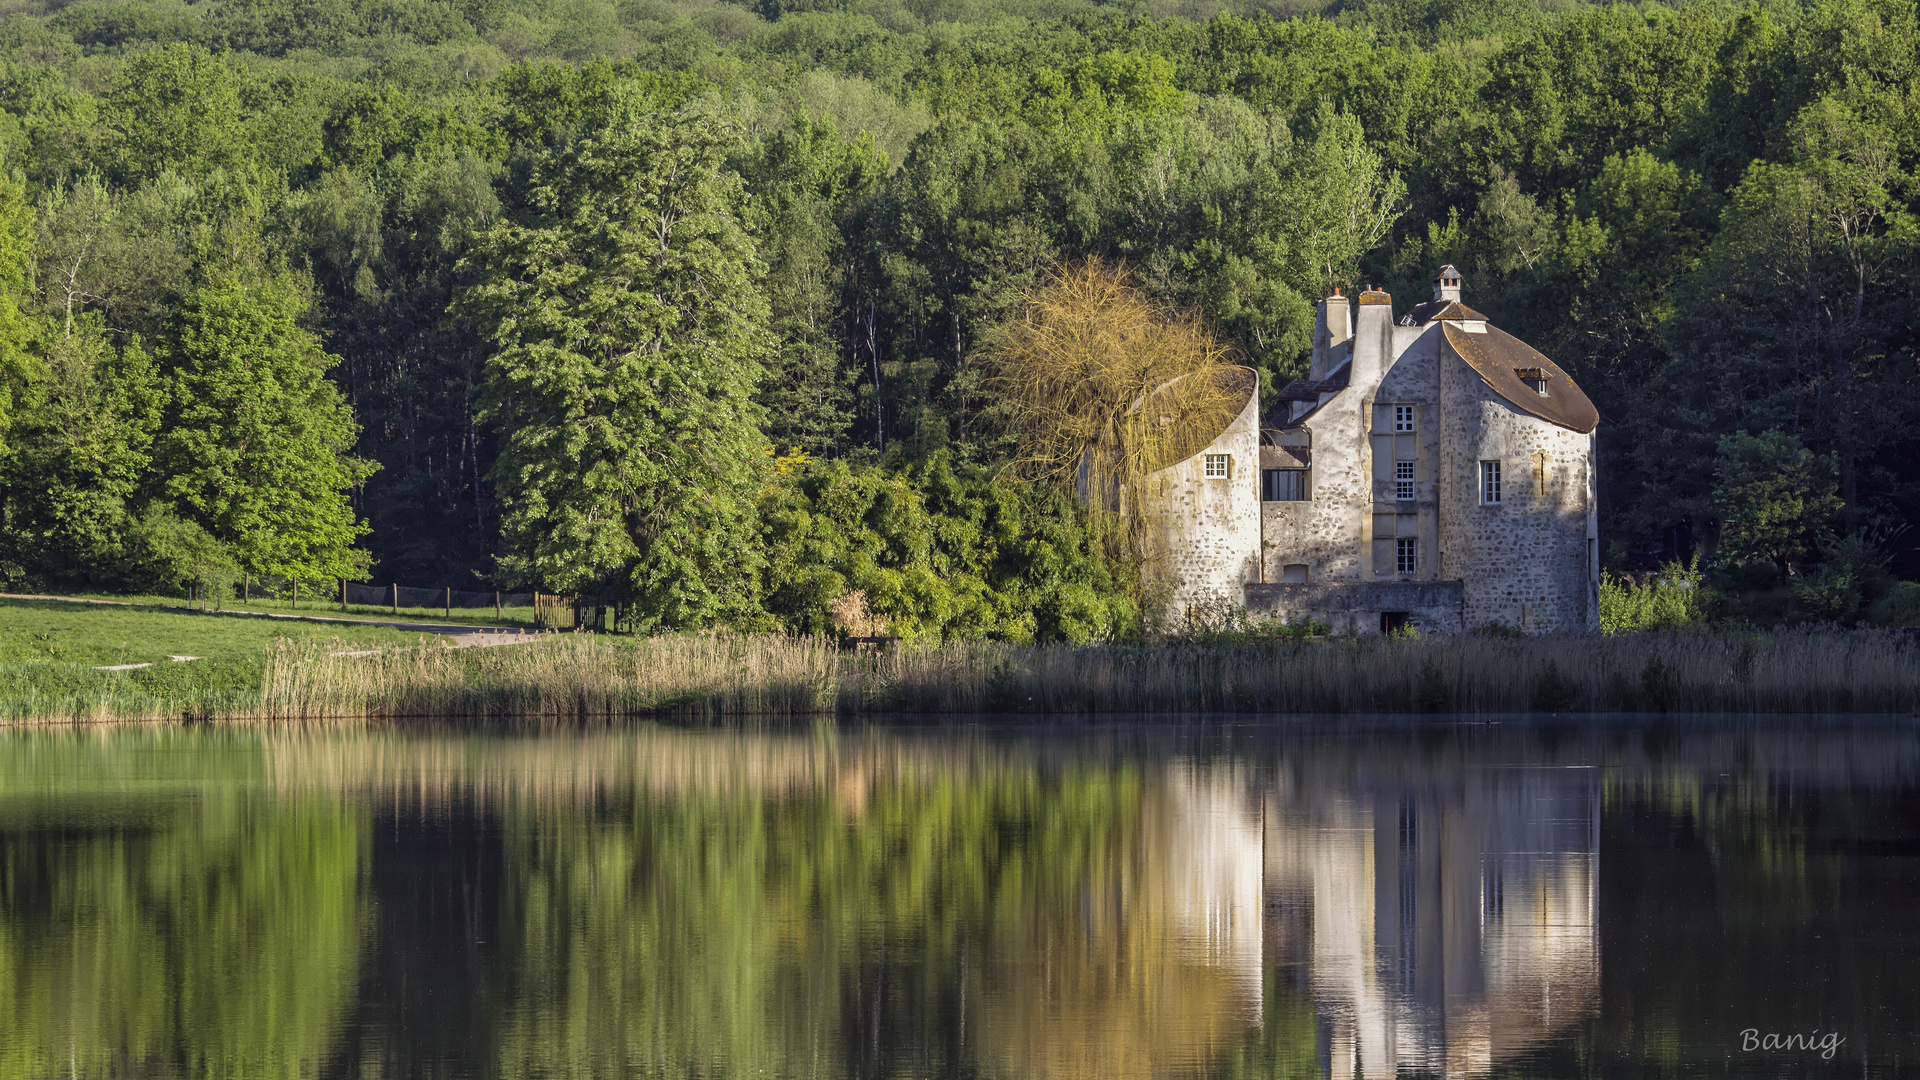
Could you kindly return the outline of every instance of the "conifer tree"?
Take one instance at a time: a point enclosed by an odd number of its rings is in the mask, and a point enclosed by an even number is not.
[[[558,591],[594,591],[626,607],[625,623],[636,628],[687,626],[753,613],[754,462],[764,459],[763,412],[752,402],[770,340],[760,263],[736,211],[743,197],[738,178],[724,170],[722,131],[691,111],[666,114],[632,109],[600,133],[537,159],[531,191],[532,220],[491,228],[472,262],[482,273],[459,309],[476,320],[499,349],[487,366],[484,406],[504,438],[493,476],[504,504],[502,566],[508,576]]]

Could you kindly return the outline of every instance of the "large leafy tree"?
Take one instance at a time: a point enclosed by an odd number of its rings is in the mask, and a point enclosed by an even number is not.
[[[5,488],[5,538],[19,567],[47,581],[98,584],[129,584],[129,534],[136,526],[131,507],[151,462],[151,448],[166,396],[152,363],[136,341],[121,351],[110,344],[97,316],[87,316],[70,335],[55,336],[47,347],[44,367],[20,397],[10,451],[0,469]]]
[[[1834,462],[1807,449],[1797,437],[1774,431],[1756,436],[1741,432],[1720,439],[1714,469],[1714,506],[1724,520],[1726,553],[1737,560],[1767,560],[1775,565],[1783,579],[1791,574],[1793,563],[1814,553],[1831,537],[1830,521],[1842,505],[1834,490]]]
[[[529,219],[491,228],[472,262],[483,274],[461,303],[499,348],[487,365],[483,407],[505,436],[493,475],[504,504],[502,568],[512,577],[560,591],[600,590],[625,605],[625,622],[636,627],[688,626],[753,612],[755,463],[764,459],[763,412],[752,400],[771,341],[759,260],[739,218],[742,186],[724,167],[725,131],[696,111],[661,113],[630,104],[613,124],[565,149],[543,153],[534,164]]]
[[[11,420],[13,396],[27,379],[33,365],[29,352],[30,325],[21,305],[28,303],[32,285],[32,264],[34,215],[25,198],[25,185],[21,178],[0,172],[0,448],[4,448],[7,430]]]
[[[311,579],[360,576],[367,570],[368,556],[353,545],[366,530],[349,504],[348,495],[375,467],[349,454],[358,433],[352,412],[325,374],[336,362],[299,323],[306,309],[305,292],[286,281],[251,283],[229,279],[192,291],[172,318],[158,352],[171,399],[155,452],[159,488],[190,519],[226,546],[244,570]]]

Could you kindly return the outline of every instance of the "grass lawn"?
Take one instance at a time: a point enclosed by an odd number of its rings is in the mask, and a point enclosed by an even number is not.
[[[40,601],[0,600],[0,665],[52,662],[106,665],[169,661],[171,655],[186,655],[215,660],[257,657],[275,639],[342,640],[343,648],[417,644],[431,635],[380,627],[343,626],[282,620],[239,618],[179,610]]]
[[[204,614],[176,608],[130,607],[36,600],[0,600],[0,720],[106,717],[199,717],[258,707],[264,658],[271,643],[287,640],[338,642],[341,650],[409,645],[446,640],[433,635],[375,626],[349,626]],[[103,672],[99,666],[149,663],[151,667]],[[172,656],[197,657],[191,662],[174,662]]]
[[[397,613],[387,606],[353,605],[343,608],[337,598],[313,600],[303,595],[297,609],[289,600],[253,598],[244,603],[233,600],[223,601],[220,606],[225,610],[391,621],[484,626],[535,627],[534,609],[530,607],[504,608],[499,619],[492,608],[454,608],[450,615],[442,608],[400,607]],[[178,597],[77,592],[64,595],[173,608],[188,607],[188,600]]]

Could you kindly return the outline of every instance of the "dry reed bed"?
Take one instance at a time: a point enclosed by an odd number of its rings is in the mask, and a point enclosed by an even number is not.
[[[232,717],[319,720],[356,717],[609,718],[644,715],[712,718],[924,713],[1125,714],[1436,711],[1908,712],[1920,704],[1920,650],[1900,633],[1879,631],[1793,631],[1763,634],[1645,634],[1599,637],[1356,639],[1235,646],[1030,646],[966,643],[882,653],[843,653],[821,639],[774,636],[668,636],[637,641],[579,636],[505,650],[408,649],[370,657],[331,657],[297,645],[274,652],[266,663],[259,713],[231,713]]]

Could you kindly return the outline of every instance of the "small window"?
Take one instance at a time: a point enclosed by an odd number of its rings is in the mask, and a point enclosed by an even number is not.
[[[1231,465],[1231,455],[1219,454],[1206,454],[1204,460],[1204,476],[1209,479],[1226,479],[1230,477]]]
[[[1308,469],[1264,469],[1262,473],[1262,501],[1305,501],[1309,498],[1307,480]]]
[[[1481,502],[1485,505],[1494,505],[1502,502],[1502,486],[1501,465],[1500,461],[1481,461],[1480,469]]]
[[[1415,498],[1414,479],[1414,461],[1400,461],[1395,463],[1395,497],[1397,501],[1411,501]]]
[[[1400,575],[1411,575],[1418,572],[1418,538],[1403,537],[1396,540],[1396,573]]]
[[[1540,396],[1549,396],[1548,382],[1550,377],[1544,368],[1516,368],[1516,373],[1527,386]]]
[[[1393,432],[1398,433],[1410,433],[1415,431],[1414,412],[1414,405],[1394,405],[1393,410]]]
[[[1288,564],[1282,567],[1282,583],[1289,584],[1308,584],[1310,576],[1309,566],[1305,564]]]

